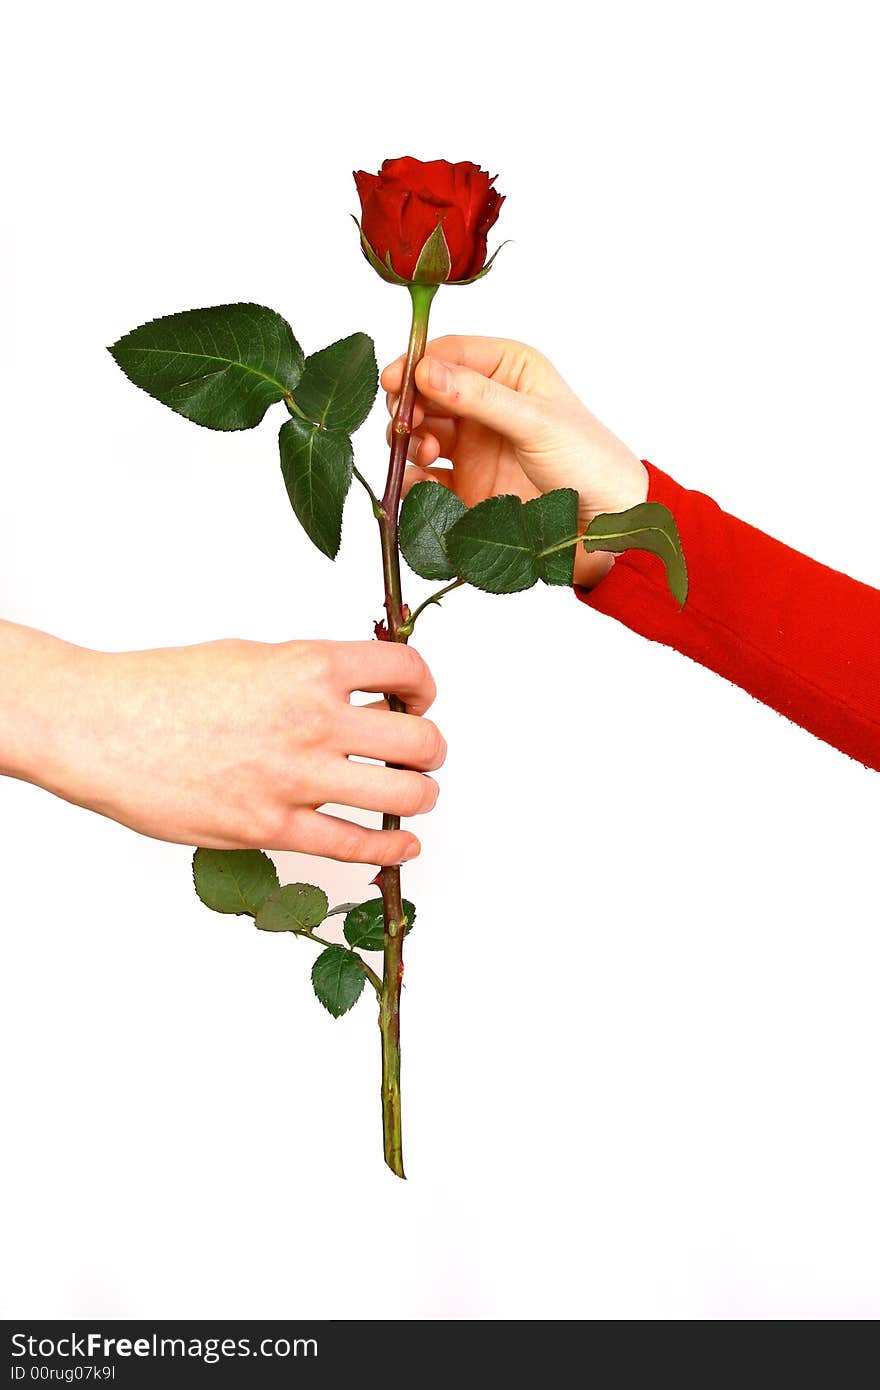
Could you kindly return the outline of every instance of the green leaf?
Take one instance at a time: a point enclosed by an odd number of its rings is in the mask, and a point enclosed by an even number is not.
[[[333,559],[338,552],[341,536],[342,513],[352,478],[353,456],[351,441],[344,432],[321,430],[293,416],[281,428],[279,438],[282,471],[290,501],[295,513],[312,541],[323,553]]]
[[[683,606],[687,598],[688,580],[686,565],[677,525],[671,512],[663,504],[647,501],[618,514],[603,514],[595,517],[587,530],[583,544],[586,551],[607,551],[619,553],[632,549],[646,550],[659,556],[665,566],[668,585],[679,605]]]
[[[575,489],[564,488],[554,490],[523,504],[523,518],[527,534],[538,563],[540,578],[549,585],[572,585],[575,548],[573,544],[547,555],[538,553],[564,541],[576,538],[578,534],[578,494]]]
[[[380,897],[368,900],[350,910],[345,919],[343,930],[346,939],[352,947],[368,950],[379,951],[384,947],[384,916],[383,901]],[[414,923],[416,912],[414,905],[409,900],[402,900],[406,921],[405,936],[409,931]]]
[[[451,258],[441,220],[424,244],[419,254],[413,273],[413,283],[439,285],[448,279],[451,269]]]
[[[196,892],[205,905],[217,912],[256,915],[267,897],[279,888],[279,880],[274,864],[263,851],[248,849],[227,851],[200,848],[195,851],[193,862],[193,876]]]
[[[532,548],[523,518],[523,504],[518,497],[506,494],[490,498],[468,511],[452,527],[446,536],[446,549],[456,574],[476,587],[490,593],[511,593],[531,588],[539,577],[539,565]]]
[[[402,504],[399,525],[399,543],[402,554],[414,572],[427,579],[451,579],[456,577],[456,572],[447,554],[445,540],[446,533],[467,511],[465,505],[451,489],[434,482],[420,482],[409,491]]]
[[[195,423],[218,430],[239,430],[254,427],[261,421],[269,405],[289,394],[299,381],[303,366],[303,353],[288,323],[273,310],[256,304],[233,304],[193,310],[158,318],[131,331],[108,349],[124,373],[135,385]]]
[[[378,370],[373,341],[368,335],[358,332],[308,356],[295,395],[295,403],[308,418],[327,429],[351,434],[365,421],[372,407],[378,388]]]
[[[261,930],[277,932],[286,931],[307,935],[325,919],[328,914],[329,903],[326,893],[318,887],[302,883],[285,885],[265,899],[257,913],[256,926]]]
[[[359,956],[337,944],[325,949],[315,961],[311,974],[315,994],[324,1007],[335,1017],[339,1017],[348,1011],[357,1001],[361,995],[366,977],[363,963]]]

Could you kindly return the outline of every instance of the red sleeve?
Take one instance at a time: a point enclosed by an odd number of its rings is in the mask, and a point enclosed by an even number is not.
[[[611,572],[592,591],[574,590],[588,606],[614,617],[642,635],[673,648],[728,679],[818,737],[875,770],[880,771],[880,592],[809,558],[724,512],[710,497],[684,488],[645,460],[649,475],[648,500],[664,503],[674,514],[680,531],[689,575],[689,596],[681,611],[666,586],[662,562],[651,554],[633,550],[617,557]]]

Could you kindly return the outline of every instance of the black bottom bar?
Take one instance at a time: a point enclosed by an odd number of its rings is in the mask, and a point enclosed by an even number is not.
[[[412,1386],[448,1365],[460,1373],[487,1371],[495,1379],[506,1364],[522,1372],[531,1365],[545,1373],[566,1366],[578,1352],[581,1336],[578,1324],[400,1321],[395,1327],[389,1366],[388,1322],[322,1321],[124,1321],[95,1318],[70,1321],[4,1320],[5,1366],[0,1366],[0,1386],[73,1385],[137,1390],[141,1387],[267,1387],[322,1383],[321,1372],[331,1373],[334,1386],[346,1372]]]

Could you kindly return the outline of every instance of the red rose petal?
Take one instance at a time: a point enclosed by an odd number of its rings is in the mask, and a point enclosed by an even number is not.
[[[454,163],[444,160],[420,161],[409,155],[385,160],[378,176],[359,171],[354,175],[362,209],[362,229],[367,240],[382,262],[389,255],[396,273],[410,280],[422,248],[441,220],[451,260],[450,280],[466,279],[480,271],[485,263],[487,234],[496,221],[504,198],[492,187],[496,178],[469,161]]]

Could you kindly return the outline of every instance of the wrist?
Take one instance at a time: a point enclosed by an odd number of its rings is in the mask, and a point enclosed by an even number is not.
[[[587,591],[595,588],[610,572],[614,563],[614,555],[608,552],[587,553],[579,543],[576,549],[573,577],[573,585]]]
[[[649,475],[644,463],[628,450],[624,450],[623,455],[614,460],[612,471],[613,481],[601,489],[591,489],[589,496],[580,493],[579,530],[584,533],[597,515],[619,513],[646,502],[649,489]],[[573,582],[576,586],[588,590],[596,587],[612,570],[616,557],[612,552],[599,551],[587,553],[579,543],[576,549]]]
[[[0,774],[30,782],[64,797],[71,778],[77,726],[89,722],[89,702],[82,697],[94,684],[96,669],[102,660],[102,655],[31,628],[0,621],[0,670]]]
[[[580,516],[585,529],[596,515],[620,513],[647,501],[649,487],[649,475],[645,464],[622,445],[607,462],[606,468],[591,483],[589,489],[580,493]]]

